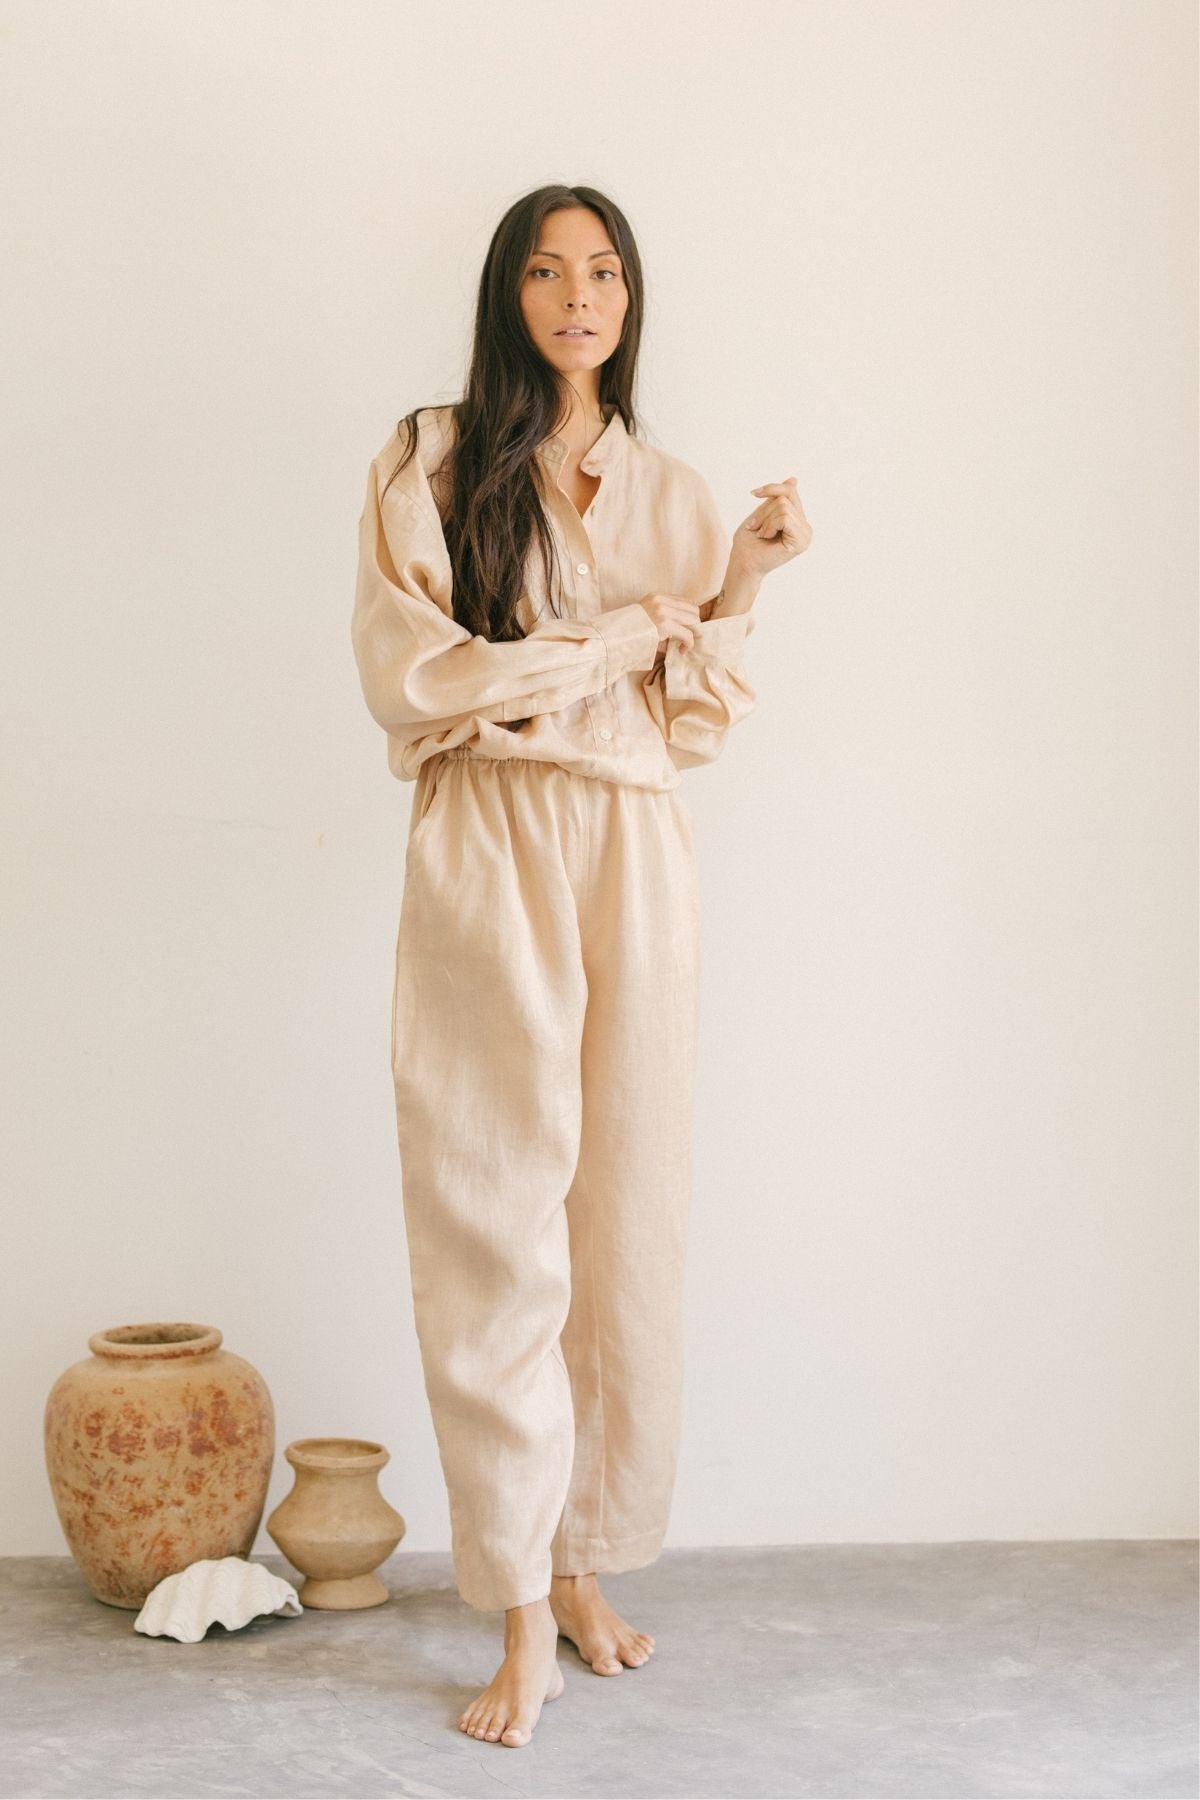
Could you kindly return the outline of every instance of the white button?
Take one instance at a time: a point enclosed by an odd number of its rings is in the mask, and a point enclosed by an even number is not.
[[[577,564],[577,572],[581,574],[588,574],[588,564],[580,562],[582,563]]]
[[[611,739],[613,734],[610,728],[600,728],[599,735],[602,739],[607,740]]]

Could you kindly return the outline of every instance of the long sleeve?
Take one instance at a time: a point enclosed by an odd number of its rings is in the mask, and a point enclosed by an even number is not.
[[[664,660],[641,684],[647,705],[662,733],[673,764],[681,770],[713,761],[719,755],[730,729],[752,711],[758,698],[747,676],[744,659],[746,641],[757,625],[753,607],[746,613],[702,618],[690,649],[669,638]],[[692,561],[683,591],[711,596],[719,592],[728,562],[730,541],[708,483],[697,475],[692,529]]]
[[[453,617],[451,565],[440,522],[419,457],[415,457],[381,499],[379,458],[372,462],[359,529],[359,561],[351,633],[363,694],[372,716],[397,742],[410,744],[474,718],[500,723],[550,713],[606,689],[630,671],[650,669],[656,654],[659,630],[639,602],[597,614],[593,620],[551,619],[538,624],[521,640],[499,643],[471,633]]]

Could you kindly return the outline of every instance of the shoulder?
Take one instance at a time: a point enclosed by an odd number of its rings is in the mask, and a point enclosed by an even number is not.
[[[707,515],[716,511],[716,503],[709,482],[702,472],[682,458],[639,438],[630,437],[628,441],[632,467],[638,481],[650,487],[660,505],[681,509],[685,512]]]
[[[416,443],[412,448],[411,423],[401,419],[372,459],[372,465],[381,495],[409,500],[419,505],[428,505],[432,498],[430,483],[442,464],[454,438],[454,405],[446,405],[420,408],[415,415]]]

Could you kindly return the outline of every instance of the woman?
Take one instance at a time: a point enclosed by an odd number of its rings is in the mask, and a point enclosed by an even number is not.
[[[682,770],[711,760],[755,701],[742,660],[762,576],[806,548],[810,535],[792,479],[752,490],[763,499],[730,542],[703,476],[636,437],[631,399],[642,319],[642,272],[628,221],[595,189],[548,186],[515,203],[499,224],[483,266],[470,374],[463,402],[410,413],[370,465],[351,637],[367,706],[387,734],[391,772],[415,783],[397,947],[392,1062],[416,1327],[449,1502],[457,1588],[472,1607],[505,1611],[505,1657],[494,1679],[457,1721],[464,1732],[512,1746],[528,1743],[544,1701],[563,1691],[555,1652],[560,1632],[601,1675],[643,1664],[655,1643],[608,1607],[595,1576],[653,1562],[664,1537],[676,1464],[680,1414],[682,1278],[691,1171],[691,1101],[699,971],[699,909],[690,815],[678,791]]]

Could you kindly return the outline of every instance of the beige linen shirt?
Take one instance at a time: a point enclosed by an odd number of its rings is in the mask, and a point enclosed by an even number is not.
[[[706,617],[724,578],[731,542],[705,478],[681,460],[629,434],[617,409],[579,466],[602,483],[581,517],[558,480],[569,446],[559,434],[547,438],[537,451],[548,477],[547,510],[568,618],[551,614],[538,547],[531,545],[518,616],[527,636],[502,643],[469,632],[453,616],[451,563],[430,481],[451,443],[453,411],[449,405],[421,411],[417,453],[383,492],[405,446],[398,429],[372,461],[359,526],[359,561],[351,637],[364,696],[373,718],[387,732],[389,769],[400,780],[416,780],[443,753],[552,762],[586,776],[667,792],[680,784],[681,770],[714,760],[731,728],[757,701],[743,665],[745,641],[755,626],[754,612]],[[685,596],[704,607],[692,649],[671,638],[657,668],[658,628],[639,600],[656,592]]]

